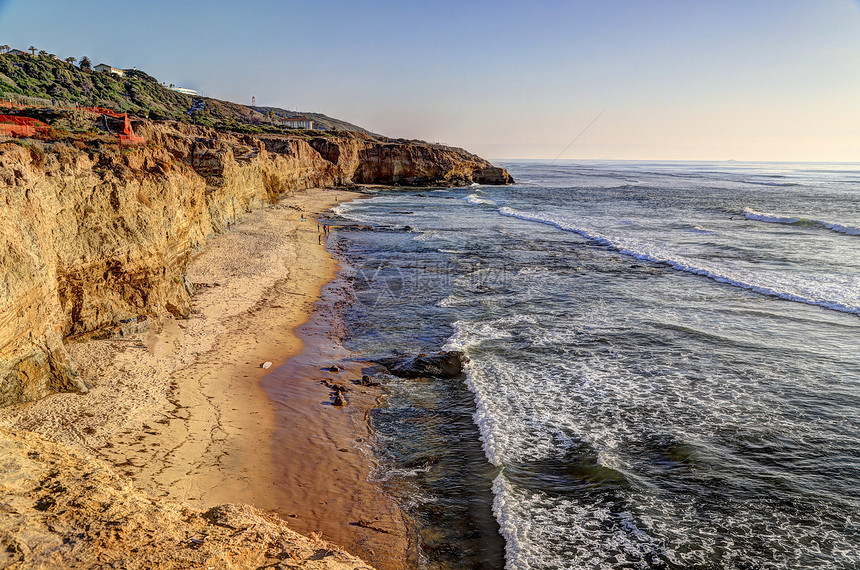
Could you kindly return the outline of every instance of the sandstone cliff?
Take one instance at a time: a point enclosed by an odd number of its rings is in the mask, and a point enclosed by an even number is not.
[[[504,184],[512,181],[506,171],[460,149],[417,142],[382,140],[355,133],[306,138],[299,137],[234,135],[179,123],[138,122],[134,130],[148,140],[145,146],[126,149],[97,139],[85,144],[78,140],[47,145],[0,143],[0,267],[4,276],[0,297],[0,405],[33,400],[55,391],[87,390],[63,344],[75,339],[114,334],[166,313],[184,317],[189,311],[190,286],[184,273],[192,254],[205,246],[207,237],[222,230],[246,212],[275,202],[282,196],[303,188],[358,184],[451,185],[473,183]]]
[[[371,570],[370,566],[323,540],[304,537],[289,529],[284,521],[247,505],[223,505],[202,511],[163,498],[156,501],[117,475],[102,461],[46,440],[34,434],[0,429],[0,494],[4,498],[0,510],[0,567],[14,569],[96,568],[167,569],[303,568],[325,570]]]

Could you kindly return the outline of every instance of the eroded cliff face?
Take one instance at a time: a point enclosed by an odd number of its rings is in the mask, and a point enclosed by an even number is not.
[[[104,144],[92,145],[56,143],[45,148],[8,142],[0,144],[0,265],[4,277],[0,295],[0,405],[33,400],[52,392],[87,390],[63,344],[75,339],[114,334],[166,313],[181,317],[189,312],[190,287],[184,272],[193,253],[204,247],[208,236],[219,232],[251,210],[277,202],[282,196],[305,188],[355,184],[455,184],[512,182],[506,172],[460,149],[401,141],[383,141],[355,134],[306,139],[231,135],[189,125],[137,123],[134,130],[147,139],[147,146],[128,148]]]
[[[483,159],[458,148],[407,141],[378,141],[369,136],[359,134],[349,137],[312,138],[307,142],[324,158],[337,166],[345,182],[364,184],[442,185],[466,185],[476,182],[482,184],[508,184],[514,182],[505,169],[494,167]]]

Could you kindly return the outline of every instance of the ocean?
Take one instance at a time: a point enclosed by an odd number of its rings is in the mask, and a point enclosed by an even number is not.
[[[535,569],[612,568],[743,569],[858,568],[860,553],[860,165],[585,161],[503,161],[517,182],[514,186],[386,190],[336,208],[329,247],[345,266],[341,278],[352,299],[343,316],[348,332],[344,344],[358,360],[460,349],[469,359],[465,378],[408,380],[384,376],[386,398],[370,415],[377,483],[401,502],[420,540],[422,567]]]

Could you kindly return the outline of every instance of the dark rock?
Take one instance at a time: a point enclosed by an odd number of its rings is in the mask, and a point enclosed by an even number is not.
[[[463,366],[468,360],[462,351],[449,351],[431,355],[424,355],[413,358],[389,358],[376,361],[386,367],[391,374],[404,378],[415,378],[431,376],[442,378],[454,378],[463,375]]]
[[[332,405],[334,406],[341,407],[347,405],[347,401],[341,392],[338,391],[334,393],[334,397]]]
[[[330,372],[334,373],[338,373],[340,370],[340,368],[336,365],[332,365],[329,369]]]
[[[320,380],[320,384],[324,385],[330,389],[334,392],[346,392],[351,391],[343,385],[332,383],[328,379]]]
[[[363,375],[360,380],[353,380],[352,383],[357,385],[371,387],[377,387],[381,384],[373,381],[371,377],[367,375]]]

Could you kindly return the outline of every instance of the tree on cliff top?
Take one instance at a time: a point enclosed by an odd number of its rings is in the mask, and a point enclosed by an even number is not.
[[[83,56],[80,61],[80,62],[79,66],[82,71],[86,71],[88,72],[92,70],[91,67],[91,61],[87,56]]]

